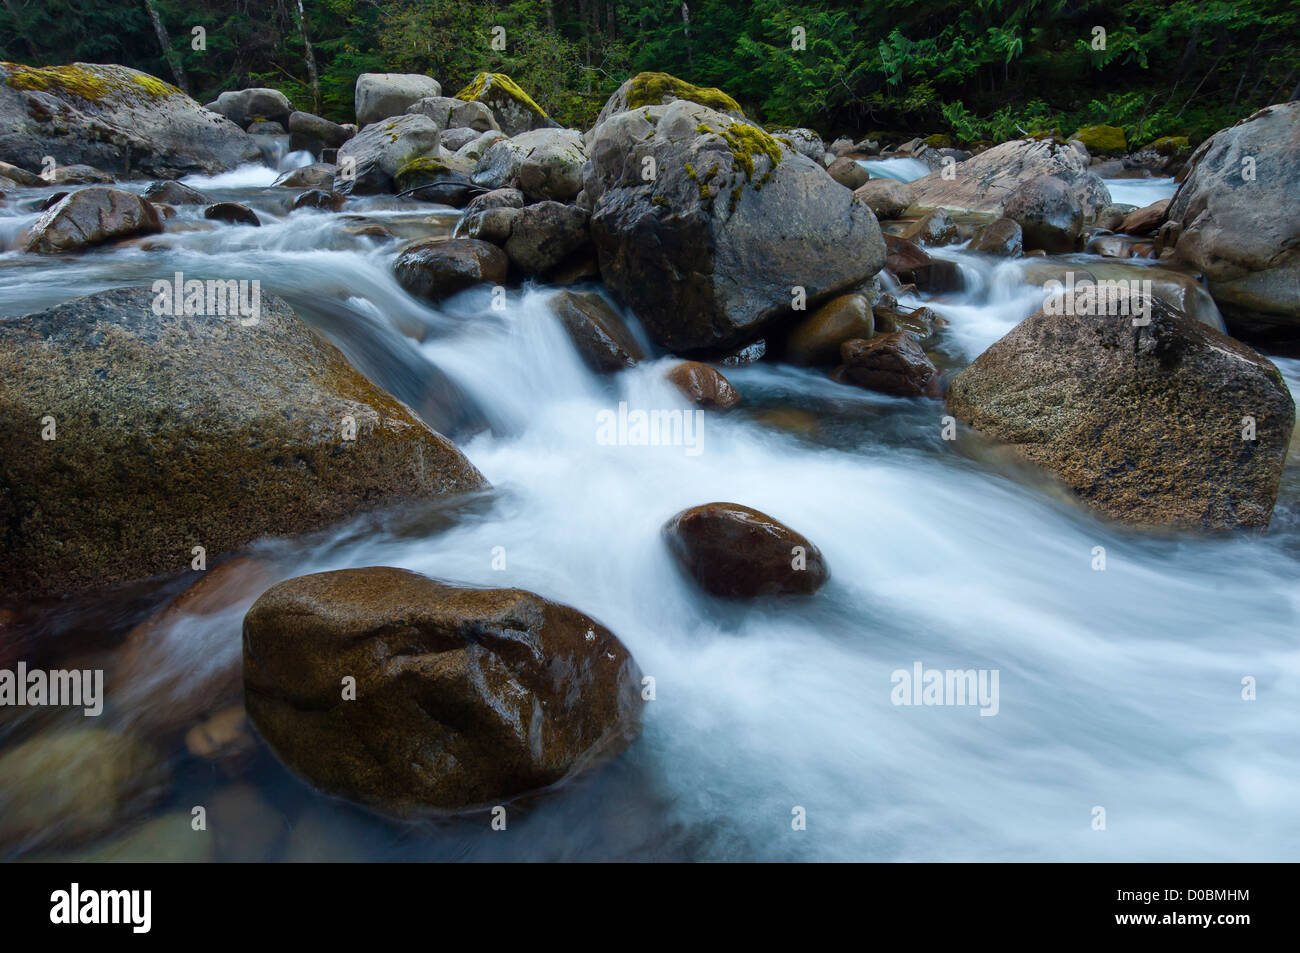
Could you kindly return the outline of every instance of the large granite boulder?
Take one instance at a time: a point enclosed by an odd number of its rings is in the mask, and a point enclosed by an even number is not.
[[[943,168],[910,183],[915,197],[914,207],[919,210],[942,208],[963,213],[985,213],[991,220],[1005,215],[1005,203],[1021,185],[1038,176],[1053,176],[1062,181],[1077,198],[1085,221],[1091,221],[1112,201],[1104,182],[1087,168],[1087,160],[1072,147],[1045,140],[1010,140],[954,165],[950,173]]]
[[[380,194],[394,191],[397,173],[416,159],[428,156],[437,157],[439,150],[439,128],[434,121],[422,115],[398,115],[371,124],[344,144],[338,151],[338,169],[334,178],[334,189],[343,194]]]
[[[872,210],[833,180],[820,165],[778,143],[762,129],[690,101],[679,100],[667,106],[650,106],[614,115],[592,132],[591,159],[584,172],[584,194],[593,207],[591,226],[604,282],[632,308],[659,344],[678,352],[734,348],[760,336],[768,326],[788,319],[799,296],[810,307],[873,276],[884,263],[884,243]]]
[[[195,545],[213,559],[261,537],[317,530],[367,509],[401,501],[436,499],[485,486],[483,478],[452,443],[422,424],[409,409],[359,375],[338,350],[301,321],[281,299],[246,294],[249,316],[220,312],[215,290],[208,290],[202,314],[175,314],[158,282],[154,287],[117,289],[69,301],[53,308],[0,322],[0,438],[9,449],[0,462],[0,589],[12,596],[55,594],[190,569]]]
[[[1025,458],[1050,470],[1097,514],[1144,527],[1210,530],[1268,526],[1295,420],[1294,403],[1276,366],[1251,348],[1177,312],[1158,300],[1120,294],[1115,306],[1097,307],[1080,295],[1054,298],[1046,308],[1024,320],[953,379],[947,397],[949,412],[976,429],[1009,445]]]
[[[10,63],[0,64],[0,158],[33,173],[41,173],[45,156],[51,156],[61,165],[87,164],[122,177],[173,179],[192,174],[212,174],[261,160],[256,141],[237,125],[198,104],[175,87],[151,75],[124,66],[77,63],[71,65],[36,68]]]
[[[1164,218],[1179,225],[1174,257],[1203,273],[1229,327],[1246,335],[1300,341],[1300,193],[1300,101],[1269,107],[1204,141],[1189,160],[1190,171],[1169,206]]]
[[[533,201],[552,200],[567,202],[573,200],[583,186],[583,167],[587,160],[582,134],[573,129],[539,129],[496,142],[489,147],[478,162],[473,175],[473,182],[489,190],[507,187],[517,188]]]
[[[287,97],[280,91],[268,88],[250,88],[242,90],[222,92],[208,108],[226,117],[241,128],[246,129],[255,122],[274,122],[286,127],[293,109]]]
[[[389,117],[400,116],[413,104],[426,97],[436,97],[441,95],[441,85],[430,77],[419,74],[363,73],[357,77],[354,93],[355,111],[358,126],[362,127]]]
[[[625,748],[639,733],[641,673],[616,635],[576,610],[518,589],[476,589],[450,585],[398,568],[374,567],[314,574],[282,582],[260,596],[244,623],[244,671],[247,712],[262,736],[289,767],[322,790],[402,818],[486,808],[551,787]],[[345,696],[345,679],[354,679],[355,694]]]

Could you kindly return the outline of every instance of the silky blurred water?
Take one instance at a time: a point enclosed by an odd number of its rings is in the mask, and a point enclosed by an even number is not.
[[[991,464],[968,433],[943,441],[941,403],[887,397],[832,383],[822,372],[764,363],[725,371],[745,399],[736,412],[706,416],[698,456],[681,447],[604,446],[597,440],[597,415],[625,401],[631,409],[688,409],[663,375],[676,361],[659,355],[611,379],[589,373],[545,303],[555,290],[526,284],[497,312],[484,291],[470,291],[435,309],[406,295],[390,274],[398,242],[349,235],[344,216],[286,211],[262,174],[249,170],[189,184],[254,206],[264,227],[202,224],[196,209],[180,210],[187,227],[142,243],[60,260],[0,255],[0,315],[22,314],[91,291],[172,276],[261,278],[264,293],[283,294],[383,387],[409,395],[429,373],[442,375],[477,408],[480,423],[458,435],[463,450],[495,487],[487,501],[427,530],[351,526],[303,544],[272,546],[291,573],[390,564],[462,584],[521,587],[576,607],[613,629],[656,683],[641,739],[615,761],[512,815],[507,831],[491,831],[487,814],[419,830],[388,823],[315,795],[277,766],[261,767],[251,779],[287,831],[263,856],[348,859],[1175,860],[1295,859],[1300,853],[1300,645],[1300,482],[1293,453],[1273,529],[1259,536],[1167,540],[1121,531]],[[790,524],[820,547],[832,572],[829,584],[812,599],[734,605],[702,596],[670,563],[659,529],[680,508],[717,500],[745,503]],[[903,299],[931,305],[953,322],[940,349],[955,367],[969,361],[1042,303],[1018,265],[951,250],[971,278],[964,293]],[[977,707],[905,707],[891,703],[892,672],[925,668],[997,670],[1000,692],[997,716],[981,716]],[[451,210],[363,199],[347,209],[369,216],[455,222]],[[233,617],[201,634],[207,654],[239,652],[239,630]],[[166,807],[188,806],[225,782],[191,771]],[[1300,362],[1278,360],[1294,393],[1300,383]],[[1258,700],[1242,700],[1244,677],[1258,681]],[[1106,570],[1094,571],[1094,547],[1106,547]],[[1106,809],[1106,830],[1093,829],[1094,807]],[[806,831],[791,827],[798,808],[806,813]]]

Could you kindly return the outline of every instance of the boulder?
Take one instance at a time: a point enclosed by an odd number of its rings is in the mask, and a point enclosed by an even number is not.
[[[400,251],[394,264],[396,280],[408,293],[435,303],[482,282],[502,286],[507,279],[509,263],[505,253],[498,247],[488,242],[475,239],[438,239],[421,240],[407,245]]]
[[[1050,470],[1088,506],[1102,516],[1143,527],[1212,530],[1268,526],[1295,420],[1293,401],[1277,368],[1249,347],[1176,312],[1158,299],[1127,298],[1129,312],[1149,306],[1149,323],[1135,327],[1132,314],[1054,314],[1044,310],[1032,314],[954,378],[948,393],[948,411],[979,431],[1011,445],[1023,457]],[[1055,301],[1053,310],[1122,311],[1084,307],[1082,298]]]
[[[981,228],[968,246],[967,250],[1011,258],[1021,257],[1023,251],[1023,233],[1020,224],[1010,218],[1002,217]]]
[[[717,502],[689,508],[677,514],[665,524],[663,532],[671,555],[683,571],[709,594],[730,599],[749,599],[761,596],[791,594],[802,595],[814,593],[828,580],[829,572],[819,550],[802,535],[762,512],[739,504]]]
[[[319,789],[393,816],[408,818],[488,808],[554,786],[628,746],[639,733],[641,673],[625,647],[611,631],[576,610],[518,589],[475,589],[450,585],[401,569],[374,567],[314,574],[281,582],[262,595],[248,612],[244,627],[246,705],[250,719],[281,760]],[[341,688],[346,677],[355,679],[355,697],[344,701]]]
[[[114,180],[111,175],[91,166],[82,164],[75,164],[56,167],[44,182],[48,184],[60,184],[64,185],[85,184],[112,184]]]
[[[0,437],[13,452],[0,459],[0,588],[14,596],[62,593],[190,569],[194,546],[203,546],[209,561],[260,538],[321,529],[365,510],[406,501],[433,500],[484,487],[484,479],[451,442],[425,427],[408,408],[362,378],[337,349],[304,324],[280,298],[262,293],[248,318],[211,307],[216,289],[209,285],[207,314],[172,314],[169,291],[143,287],[105,291],[0,323]],[[53,417],[57,439],[43,441],[39,420]]]
[[[871,179],[855,190],[855,196],[871,208],[878,219],[897,219],[911,206],[915,199],[914,193],[908,184],[890,179]]]
[[[916,337],[908,331],[901,330],[868,339],[847,340],[841,347],[841,366],[836,373],[837,379],[874,391],[894,396],[942,398],[942,381],[936,368],[923,351]]]
[[[1300,101],[1268,107],[1203,142],[1188,162],[1188,175],[1171,202],[1165,218],[1180,225],[1173,257],[1203,273],[1230,329],[1252,337],[1291,342],[1300,340],[1300,221],[1295,198],[1300,192]]]
[[[509,239],[513,228],[514,219],[519,215],[521,209],[509,207],[481,208],[466,216],[457,227],[456,236],[487,241],[499,246],[504,246]]]
[[[950,244],[958,240],[958,231],[954,222],[944,209],[935,209],[925,214],[906,228],[901,237],[907,240],[921,245],[938,246]]]
[[[249,134],[255,136],[282,136],[288,134],[284,126],[277,122],[258,120],[250,124],[247,129]]]
[[[29,253],[54,254],[77,251],[93,246],[130,237],[161,232],[163,227],[158,210],[150,201],[130,192],[102,186],[93,186],[70,193],[43,213],[28,230],[23,250]]]
[[[481,133],[469,128],[452,128],[443,130],[440,135],[440,143],[442,148],[455,153],[461,148],[478,139]]]
[[[409,194],[418,199],[462,208],[475,196],[484,192],[483,188],[474,183],[468,173],[470,165],[444,153],[438,156],[432,155],[415,158],[401,166],[393,177],[393,189],[400,194]]]
[[[308,189],[295,197],[290,204],[290,211],[305,208],[336,212],[342,208],[346,201],[346,197],[336,192],[319,189]]]
[[[1128,235],[1143,236],[1153,234],[1163,221],[1172,199],[1158,201],[1140,209],[1130,212],[1122,221],[1119,230]]]
[[[633,366],[645,357],[644,352],[619,315],[600,295],[593,292],[560,291],[547,302],[567,332],[584,363],[596,374],[609,374]]]
[[[1012,140],[989,149],[955,166],[955,177],[947,180],[942,169],[910,183],[916,197],[915,207],[922,209],[939,208],[966,213],[984,213],[994,218],[1003,216],[1007,199],[1022,184],[1040,175],[1052,175],[1062,180],[1078,198],[1085,219],[1090,220],[1111,201],[1108,189],[1097,175],[1087,169],[1087,161],[1074,149],[1048,140]]]
[[[174,206],[179,205],[196,204],[207,205],[212,204],[216,201],[209,196],[180,182],[161,180],[153,182],[144,192],[144,197],[153,202],[166,204]]]
[[[869,172],[854,159],[846,157],[838,157],[827,168],[828,174],[837,182],[851,190],[855,190],[866,184],[870,178]]]
[[[220,221],[232,224],[248,225],[256,227],[261,224],[257,215],[248,207],[238,203],[230,202],[221,202],[208,206],[204,211],[204,219]]]
[[[525,206],[513,218],[510,235],[504,247],[511,263],[525,275],[545,275],[553,271],[589,243],[588,214],[579,207],[548,201]]]
[[[696,404],[721,410],[728,410],[741,403],[741,397],[730,382],[715,368],[697,361],[686,361],[675,366],[666,376],[683,395]]]
[[[489,191],[481,194],[472,199],[465,208],[463,213],[466,218],[476,212],[488,209],[499,208],[509,208],[518,209],[524,207],[525,199],[522,192],[514,188],[503,188]]]
[[[293,110],[288,98],[278,90],[267,88],[252,88],[243,90],[222,92],[208,108],[230,120],[244,130],[256,121],[268,121],[286,125]]]
[[[356,133],[355,129],[335,123],[321,117],[306,112],[294,111],[288,117],[288,129],[290,136],[289,151],[308,151],[319,160],[324,149],[338,149]]]
[[[33,187],[38,187],[48,184],[40,176],[7,162],[0,161],[0,176],[10,181],[14,186]]]
[[[372,194],[393,192],[396,173],[413,160],[422,157],[439,155],[439,129],[436,123],[423,115],[398,115],[371,124],[345,143],[338,151],[338,171],[334,178],[334,189],[344,194]],[[353,175],[346,174],[351,168]]]
[[[1040,175],[1022,183],[1005,201],[1003,215],[1021,225],[1024,247],[1031,249],[1040,249],[1050,254],[1062,254],[1075,250],[1083,225],[1084,215],[1078,194],[1063,180],[1054,176]]]
[[[500,129],[490,108],[480,101],[466,101],[458,98],[437,96],[423,98],[407,107],[406,113],[424,115],[436,122],[443,131],[458,128],[465,128],[477,133]]]
[[[783,357],[790,363],[804,366],[833,365],[839,361],[841,343],[856,338],[870,338],[874,332],[872,309],[866,298],[859,294],[852,293],[836,297],[824,303],[791,328],[784,344]]]
[[[584,192],[593,205],[591,228],[605,283],[629,305],[659,344],[678,352],[731,349],[758,338],[767,326],[788,317],[799,287],[810,306],[861,283],[879,270],[885,255],[879,228],[869,208],[833,181],[821,166],[783,146],[759,128],[686,100],[615,115],[592,131],[591,160],[584,172]],[[653,158],[656,175],[646,182],[646,158]]]
[[[573,129],[551,129],[547,128],[523,133],[515,137],[498,141],[489,147],[478,162],[473,175],[473,182],[487,189],[517,187],[529,198],[535,201],[550,199],[565,202],[571,201],[583,187],[583,167],[587,160],[582,134]]]
[[[0,850],[26,852],[36,848],[73,846],[117,831],[151,807],[164,795],[168,779],[167,767],[151,747],[117,731],[90,727],[45,731],[0,753]]]
[[[794,151],[800,153],[818,164],[822,164],[827,151],[825,144],[821,138],[815,131],[805,128],[792,128],[772,132],[774,137]]]
[[[419,74],[363,73],[357,77],[354,94],[355,110],[357,123],[364,133],[366,125],[404,114],[411,105],[426,97],[437,97],[441,95],[440,83],[429,77]]]
[[[933,292],[961,290],[964,284],[959,268],[953,261],[931,257],[917,243],[892,235],[884,235],[887,252],[884,268],[903,284],[914,284],[918,289]]]
[[[679,100],[693,102],[736,118],[744,118],[743,111],[736,101],[719,89],[699,87],[662,72],[642,72],[624,82],[607,101],[596,121],[596,126],[614,115],[646,106],[665,106]]]
[[[470,84],[456,94],[456,99],[479,102],[487,106],[496,120],[499,128],[506,136],[511,137],[536,129],[558,126],[533,99],[505,74],[480,72]]]
[[[314,163],[300,168],[287,171],[276,178],[272,184],[274,187],[295,188],[311,188],[333,190],[338,169],[337,165],[330,163]]]
[[[457,149],[455,154],[460,158],[476,163],[492,145],[507,138],[500,130],[490,130],[479,135]]]
[[[87,164],[122,177],[178,178],[189,174],[212,174],[261,160],[257,142],[229,120],[202,107],[175,87],[151,75],[122,66],[78,63],[40,68],[0,63],[0,126],[6,133],[0,139],[0,159],[35,173],[43,168],[44,156],[52,156],[59,165]]]

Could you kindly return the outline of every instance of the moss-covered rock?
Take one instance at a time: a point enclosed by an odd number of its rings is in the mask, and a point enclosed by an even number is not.
[[[1080,140],[1092,155],[1120,155],[1126,153],[1128,149],[1126,137],[1123,128],[1107,125],[1095,125],[1078,129],[1070,138]]]
[[[697,103],[719,112],[739,118],[744,118],[743,110],[735,100],[720,89],[699,87],[664,72],[643,72],[624,82],[605,104],[597,120],[598,124],[616,113],[647,106],[658,106],[681,100]]]
[[[1155,139],[1147,148],[1155,151],[1162,156],[1171,157],[1190,151],[1190,144],[1187,136],[1171,136]]]
[[[0,140],[0,159],[32,172],[41,171],[45,156],[53,156],[59,165],[85,164],[122,176],[146,176],[169,179],[195,173],[212,174],[261,158],[256,142],[239,127],[199,105],[174,86],[151,75],[122,66],[78,63],[37,68],[14,63],[0,63],[0,126],[6,133]]]
[[[468,85],[454,96],[460,100],[481,102],[491,110],[502,132],[510,136],[541,128],[554,128],[559,127],[534,100],[506,74],[482,72]]]

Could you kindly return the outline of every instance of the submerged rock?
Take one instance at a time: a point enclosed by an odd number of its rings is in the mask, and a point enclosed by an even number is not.
[[[819,550],[803,536],[771,517],[747,506],[718,502],[692,507],[677,514],[663,528],[669,550],[680,567],[708,593],[724,598],[745,599],[769,595],[814,593],[828,580],[829,573]]]
[[[11,63],[0,64],[0,127],[6,131],[0,139],[0,158],[32,172],[42,170],[45,156],[52,156],[60,166],[84,164],[122,176],[143,176],[172,179],[191,174],[215,174],[261,158],[256,141],[234,123],[204,108],[175,87],[151,75],[124,66],[78,63],[37,68]]]
[[[0,753],[0,849],[24,852],[37,848],[71,846],[120,830],[122,825],[152,807],[164,793],[169,778],[165,765],[152,748],[125,734],[97,728],[51,729]]]
[[[1247,346],[1178,313],[1159,300],[1129,299],[1129,310],[1148,304],[1150,324],[1134,327],[1132,315],[1035,314],[1024,320],[953,379],[948,395],[949,412],[976,429],[1013,446],[1022,456],[1050,470],[1090,508],[1115,520],[1147,527],[1212,530],[1266,526],[1270,520],[1295,419],[1293,401],[1276,366]]]
[[[14,595],[58,593],[189,569],[195,546],[203,546],[210,561],[257,538],[319,529],[365,510],[406,500],[428,500],[483,487],[483,478],[452,443],[427,428],[403,405],[362,377],[338,350],[301,321],[281,299],[263,293],[254,317],[156,314],[157,294],[147,287],[103,292],[0,323],[0,439],[12,450],[0,462],[0,553],[0,587]],[[58,436],[43,441],[42,429]]]
[[[449,585],[401,569],[373,567],[307,575],[272,586],[254,605],[245,619],[245,678],[247,711],[261,735],[289,767],[323,790],[400,818],[484,808],[555,785],[626,747],[638,735],[641,710],[640,670],[616,635],[578,611],[518,589],[474,589]],[[344,678],[355,679],[355,697],[344,698]]]
[[[94,186],[70,193],[43,213],[30,228],[23,248],[27,253],[48,254],[66,253],[125,238],[161,232],[164,227],[157,209],[150,201],[130,192],[102,186]]]

